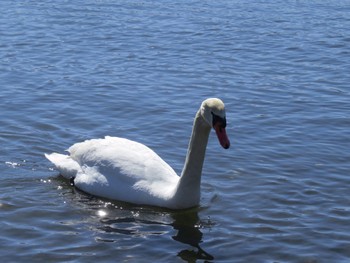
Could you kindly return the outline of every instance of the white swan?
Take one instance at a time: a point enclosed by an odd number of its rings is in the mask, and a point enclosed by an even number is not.
[[[65,178],[74,179],[74,185],[85,192],[105,198],[138,204],[165,207],[173,209],[182,209],[197,206],[200,200],[200,185],[202,168],[210,130],[214,128],[221,145],[225,149],[229,148],[230,143],[225,131],[226,121],[224,104],[220,99],[211,98],[202,102],[201,106],[195,117],[193,128],[186,159],[182,173],[180,177],[176,174],[174,170],[153,151],[145,145],[122,138],[112,137],[106,137],[102,139],[94,139],[75,144],[68,149],[69,155],[54,153],[45,155],[56,167]]]

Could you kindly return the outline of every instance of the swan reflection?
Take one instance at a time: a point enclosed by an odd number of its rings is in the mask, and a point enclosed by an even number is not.
[[[173,215],[174,221],[172,225],[175,230],[177,230],[177,234],[171,238],[175,240],[182,243],[190,245],[198,250],[197,251],[188,249],[180,251],[177,255],[186,261],[191,262],[195,261],[196,259],[209,260],[213,260],[214,258],[213,256],[203,250],[199,245],[202,242],[203,234],[200,230],[201,224],[199,224],[200,220],[196,211],[191,212],[183,213],[177,213]]]
[[[175,230],[175,234],[171,238],[178,242],[191,246],[191,248],[181,250],[176,255],[183,260],[189,262],[194,262],[197,260],[214,260],[213,256],[202,249],[200,245],[203,241],[203,233],[201,232],[201,228],[211,226],[210,222],[201,221],[196,210],[177,212],[166,212],[146,210],[143,209],[136,212],[132,209],[124,209],[123,212],[124,216],[118,216],[114,218],[106,217],[101,217],[99,221],[103,224],[97,228],[101,231],[109,234],[113,233],[127,235],[137,237],[142,236],[167,235]],[[111,242],[111,239],[98,238],[99,241]]]
[[[82,212],[90,211],[90,227],[95,224],[95,238],[96,242],[115,243],[119,245],[125,241],[129,244],[131,240],[134,240],[135,245],[140,243],[140,238],[154,241],[162,246],[161,242],[164,241],[164,237],[168,240],[174,240],[180,243],[190,246],[190,247],[175,252],[176,255],[186,262],[195,262],[198,260],[210,261],[214,259],[214,256],[204,250],[201,246],[205,241],[203,234],[201,230],[212,227],[213,223],[208,219],[201,219],[198,214],[198,208],[178,211],[166,210],[161,208],[149,207],[142,207],[122,202],[102,200],[82,192],[75,188],[71,188],[66,186],[66,194],[71,197],[71,201],[75,204],[74,207],[80,207]],[[146,246],[153,245],[146,241]],[[65,182],[60,179],[60,183]],[[152,239],[152,235],[157,237]],[[163,236],[159,239],[157,236]],[[123,236],[127,237],[124,240]]]

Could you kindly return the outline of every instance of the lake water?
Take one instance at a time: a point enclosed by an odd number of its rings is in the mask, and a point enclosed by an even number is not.
[[[91,1],[5,1],[1,1],[0,31],[0,146],[0,231],[0,251],[2,262],[350,262],[350,6],[350,1],[146,1]],[[194,115],[203,99],[217,96],[226,103],[228,124],[227,132],[231,140],[231,149],[223,150],[212,132],[210,137],[202,178],[202,195],[200,208],[177,212],[102,200],[80,192],[70,186],[44,157],[44,153],[62,152],[75,142],[107,135],[124,137],[142,142],[153,149],[179,173],[182,169]]]

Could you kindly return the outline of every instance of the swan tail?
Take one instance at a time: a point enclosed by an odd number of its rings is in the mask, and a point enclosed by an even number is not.
[[[56,153],[52,153],[50,154],[45,154],[45,156],[49,161],[53,163],[62,176],[68,179],[74,178],[81,169],[78,163],[71,158],[70,156]]]

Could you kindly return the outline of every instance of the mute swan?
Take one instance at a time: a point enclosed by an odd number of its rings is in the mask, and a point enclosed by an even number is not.
[[[164,207],[172,209],[183,209],[198,206],[200,199],[200,189],[201,175],[210,129],[214,128],[220,143],[223,148],[227,149],[231,146],[225,130],[226,122],[224,103],[219,99],[211,98],[203,101],[195,117],[186,159],[180,178],[171,167],[152,150],[146,146],[137,142],[122,138],[108,136],[103,139],[94,139],[75,144],[68,149],[69,155],[54,153],[45,155],[47,159],[51,161],[65,178],[74,180],[74,185],[81,190],[96,196],[138,204]]]

